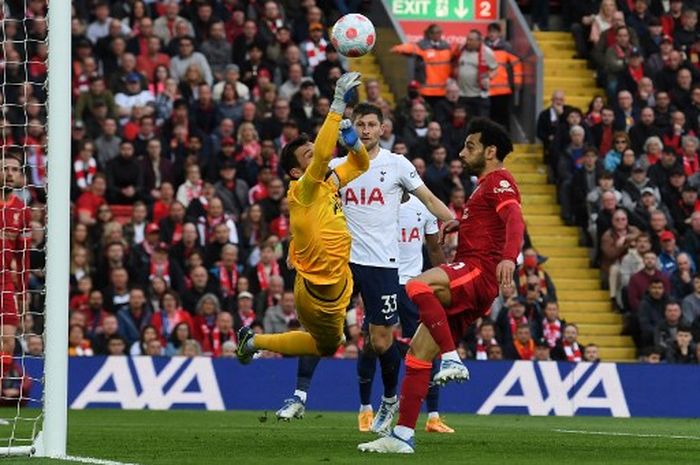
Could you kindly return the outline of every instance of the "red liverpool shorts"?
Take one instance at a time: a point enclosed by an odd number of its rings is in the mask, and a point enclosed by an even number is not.
[[[440,265],[447,274],[450,280],[451,306],[445,310],[455,344],[464,337],[469,326],[479,318],[487,315],[490,311],[493,300],[498,296],[498,286],[495,279],[495,273],[487,278],[486,273],[476,266],[461,262]]]
[[[13,288],[8,289],[0,287],[0,325],[9,325],[17,327],[19,326],[19,319],[15,297],[15,293]]]

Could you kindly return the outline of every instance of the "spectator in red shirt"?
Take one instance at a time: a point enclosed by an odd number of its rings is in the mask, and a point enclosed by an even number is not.
[[[276,236],[281,240],[287,239],[289,235],[289,226],[290,216],[289,205],[287,197],[283,197],[280,202],[280,212],[279,216],[273,219],[270,224],[270,233]]]
[[[76,208],[78,216],[78,220],[82,223],[88,225],[94,225],[97,221],[97,211],[100,206],[106,204],[105,195],[107,185],[105,176],[100,173],[96,173],[93,178],[93,181],[89,189],[81,194],[76,203]]]
[[[629,309],[630,312],[635,313],[638,311],[640,303],[649,286],[654,279],[661,279],[666,293],[670,293],[670,282],[667,276],[662,273],[658,267],[658,259],[656,253],[652,251],[649,251],[644,254],[643,259],[644,268],[640,271],[632,275],[627,290],[627,294]]]
[[[140,71],[150,82],[152,84],[156,82],[156,71],[159,66],[164,66],[169,71],[170,57],[166,54],[161,52],[162,44],[160,39],[155,36],[151,36],[145,41],[146,45],[142,47],[141,52],[137,57],[137,67]]]
[[[177,325],[182,322],[188,325],[191,334],[193,330],[193,322],[190,314],[183,310],[180,306],[180,300],[178,295],[175,291],[167,290],[163,295],[161,301],[161,310],[154,313],[151,322],[159,335],[162,345],[166,345],[167,341]]]
[[[172,183],[168,182],[162,182],[158,190],[151,190],[152,196],[157,199],[153,206],[153,222],[159,223],[167,217],[174,199],[175,192]]]
[[[231,314],[227,312],[219,312],[216,318],[216,323],[213,329],[204,337],[203,345],[205,352],[210,352],[213,357],[220,357],[222,354],[222,347],[225,342],[230,341],[236,342],[236,335],[233,329],[233,318]]]
[[[273,177],[273,175],[269,167],[263,165],[258,172],[257,181],[250,190],[248,194],[248,201],[250,205],[256,204],[268,196],[268,185]]]
[[[80,278],[77,282],[77,286],[75,286],[76,292],[71,298],[69,302],[69,311],[79,311],[84,312],[88,310],[89,297],[92,287],[92,279],[87,275]]]
[[[684,170],[687,177],[690,177],[700,171],[700,165],[698,159],[698,138],[695,136],[687,135],[682,138],[681,147],[681,156]]]

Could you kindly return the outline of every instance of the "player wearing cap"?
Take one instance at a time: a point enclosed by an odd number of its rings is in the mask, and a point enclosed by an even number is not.
[[[398,424],[390,434],[374,441],[358,445],[358,449],[365,452],[414,453],[414,431],[422,403],[430,384],[432,362],[438,355],[442,355],[440,370],[431,380],[440,385],[452,380],[463,381],[469,379],[469,372],[457,354],[455,341],[463,337],[467,328],[477,319],[487,314],[494,299],[498,295],[499,285],[512,285],[516,260],[523,242],[524,224],[520,204],[520,194],[512,176],[503,166],[503,161],[513,148],[509,136],[502,127],[486,119],[476,117],[470,125],[464,147],[459,155],[466,168],[479,177],[479,182],[470,198],[460,221],[454,220],[444,227],[445,233],[459,229],[458,249],[453,263],[432,268],[406,284],[406,293],[418,307],[421,321],[406,356],[406,373],[401,390]]]
[[[237,356],[242,363],[249,363],[257,351],[263,349],[287,355],[332,355],[344,340],[343,328],[346,310],[352,294],[353,280],[348,263],[350,256],[351,238],[337,191],[364,172],[369,164],[367,151],[348,122],[341,126],[341,119],[351,93],[360,83],[360,73],[345,73],[336,84],[335,95],[330,111],[314,143],[304,135],[288,143],[282,152],[281,163],[292,180],[288,192],[291,240],[288,260],[297,272],[295,284],[295,299],[299,320],[307,331],[292,331],[281,334],[256,334],[246,325],[239,331]],[[329,162],[334,152],[339,130],[342,130],[342,140],[350,148],[350,155],[329,171]]]

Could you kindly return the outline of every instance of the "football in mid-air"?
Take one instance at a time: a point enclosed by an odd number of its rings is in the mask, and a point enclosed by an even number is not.
[[[376,40],[376,33],[373,23],[366,17],[360,14],[353,13],[342,16],[335,24],[332,31],[331,43],[341,55],[348,57],[357,57],[365,55],[372,50]]]

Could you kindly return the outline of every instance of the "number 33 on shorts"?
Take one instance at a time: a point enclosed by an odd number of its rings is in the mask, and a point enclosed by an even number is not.
[[[397,294],[391,294],[389,295],[382,295],[381,298],[384,303],[382,311],[386,320],[390,320],[397,311],[398,306],[397,305]]]

